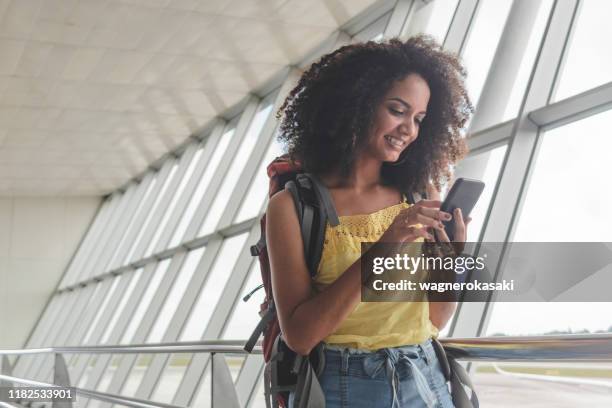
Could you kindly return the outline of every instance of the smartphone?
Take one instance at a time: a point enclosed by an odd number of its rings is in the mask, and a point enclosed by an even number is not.
[[[482,181],[465,178],[458,178],[455,181],[440,208],[443,211],[449,213],[454,216],[454,210],[460,207],[464,218],[467,218],[477,202],[483,190],[485,185]],[[455,229],[455,222],[454,218],[449,221],[443,221],[447,235],[450,241],[454,241]]]

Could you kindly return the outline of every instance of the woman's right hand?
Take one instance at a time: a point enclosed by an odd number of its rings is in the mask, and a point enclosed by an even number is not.
[[[437,200],[422,200],[406,209],[401,210],[387,230],[382,236],[380,241],[384,242],[393,243],[412,242],[419,238],[434,240],[433,235],[428,232],[428,228],[434,228],[440,230],[444,230],[443,220],[448,221],[452,219],[452,215],[440,210],[441,201]]]

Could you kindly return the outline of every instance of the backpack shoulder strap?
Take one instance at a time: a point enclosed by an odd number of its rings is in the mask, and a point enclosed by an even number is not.
[[[285,185],[285,190],[288,190],[291,194],[293,198],[294,203],[298,217],[298,220],[302,221],[303,217],[303,198],[299,188],[296,182],[290,179]]]
[[[302,175],[298,176],[300,181],[307,180],[311,183],[313,189],[317,197],[321,207],[325,213],[326,218],[330,225],[334,227],[339,225],[339,219],[330,193],[326,186],[320,181],[317,177],[310,173],[305,173]]]
[[[304,247],[304,252],[308,269],[312,278],[316,275],[323,248],[325,233],[325,229],[328,221],[333,227],[339,224],[339,220],[329,192],[325,186],[313,175],[308,173],[301,173],[296,176],[295,181],[290,181],[286,183],[285,188],[289,190],[293,196],[300,225]]]
[[[300,228],[304,249],[305,258],[308,259],[312,229],[312,225],[314,217],[314,210],[312,205],[306,197],[307,192],[305,192],[302,186],[295,180],[290,180],[285,183],[285,190],[289,191],[293,199]]]

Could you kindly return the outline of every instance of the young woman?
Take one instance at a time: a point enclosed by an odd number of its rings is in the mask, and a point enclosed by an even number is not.
[[[455,55],[444,51],[431,37],[419,36],[404,42],[395,39],[384,43],[371,42],[345,46],[323,57],[306,71],[279,111],[283,115],[280,138],[286,142],[291,156],[300,160],[305,170],[316,175],[330,192],[341,223],[336,227],[327,226],[322,257],[314,281],[306,268],[299,224],[291,195],[283,190],[271,198],[267,212],[267,241],[272,273],[274,295],[283,336],[289,347],[305,356],[320,342],[325,343],[326,365],[319,380],[325,394],[327,407],[453,407],[431,341],[451,318],[455,305],[451,303],[405,302],[361,302],[360,242],[392,243],[432,240],[435,230],[440,240],[448,241],[440,221],[454,219],[457,242],[465,242],[467,222],[460,212],[449,214],[440,211],[439,192],[442,184],[451,177],[451,168],[466,152],[463,131],[473,109],[464,85],[465,71]],[[410,206],[402,192],[428,192],[429,198]]]

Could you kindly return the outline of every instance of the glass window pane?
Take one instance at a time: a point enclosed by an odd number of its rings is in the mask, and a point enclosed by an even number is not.
[[[612,230],[607,226],[612,225],[612,190],[605,185],[606,180],[602,179],[602,165],[609,162],[609,152],[612,148],[612,142],[609,137],[608,130],[612,124],[612,111],[608,111],[549,131],[543,135],[513,239],[517,242],[612,242]],[[612,326],[612,303],[574,303],[551,302],[547,303],[495,303],[486,333],[523,334],[542,334],[554,331],[607,330]],[[578,220],[571,219],[567,214],[581,214]]]
[[[68,291],[64,300],[54,319],[53,324],[50,328],[44,335],[40,342],[40,346],[49,346],[58,343],[54,343],[58,334],[58,330],[61,330],[66,324],[66,318],[70,313],[79,297],[87,287],[80,290]],[[101,283],[96,283],[92,293],[96,293],[96,296],[100,296],[96,292],[102,290],[100,287]],[[38,354],[37,358],[42,358],[42,356]],[[32,371],[32,367],[29,367],[28,371]]]
[[[171,183],[174,176],[176,172],[178,167],[178,163],[172,163],[172,167],[158,195],[154,197],[155,201],[148,214],[143,224],[140,229],[139,233],[132,246],[125,260],[124,265],[137,260],[132,258],[135,256],[135,251],[139,244],[142,239],[146,239],[150,237],[144,237],[144,234],[147,229],[149,224],[161,201],[162,197],[164,197],[166,191]]]
[[[180,338],[180,341],[192,341],[200,340],[208,323],[221,296],[238,257],[244,247],[248,233],[245,233],[225,239],[225,240],[217,256],[216,261],[205,282],[196,304],[191,312],[188,322]]]
[[[171,355],[169,363],[164,369],[160,379],[152,396],[151,400],[164,403],[171,403],[184,375],[192,356],[191,354],[177,354]]]
[[[193,405],[193,407],[210,408],[211,406],[212,393],[211,374],[211,364],[208,364],[205,371],[202,376],[203,378],[199,388],[197,396]]]
[[[580,2],[580,11],[572,33],[570,43],[560,77],[554,100],[560,100],[606,83],[612,80],[612,55],[610,51],[610,38],[612,38],[612,25],[609,18],[612,14],[612,2],[605,0],[589,0]]]
[[[431,35],[441,44],[443,44],[458,3],[458,0],[437,0],[433,2],[433,11],[425,29],[426,33]]]
[[[157,182],[158,174],[154,174],[153,178],[147,187],[145,193],[142,198],[137,205],[137,208],[130,220],[127,228],[121,239],[121,240],[114,253],[110,263],[109,262],[110,270],[114,269],[121,265],[117,265],[119,259],[117,259],[120,249],[127,245],[126,240],[132,230],[135,226],[135,220],[140,218],[142,209],[144,205],[150,199],[150,194]]]
[[[97,236],[91,252],[88,256],[82,267],[80,279],[85,280],[83,279],[95,276],[99,274],[98,266],[100,265],[102,255],[109,244],[109,240],[117,226],[118,221],[128,205],[137,186],[131,182],[126,191],[122,192],[117,191],[113,195],[113,202],[117,202],[112,211],[107,218],[99,235]]]
[[[106,392],[111,383],[114,374],[117,367],[112,367],[107,368],[104,373],[97,386],[96,385],[96,390],[100,392]],[[87,406],[94,407],[101,406],[103,401],[94,400]]]
[[[602,171],[610,160],[609,153],[612,149],[612,140],[609,136],[609,130],[612,125],[612,110],[546,132],[543,136],[538,155],[517,226],[514,241],[545,241],[566,242],[589,241],[612,242],[612,229],[604,227],[612,224],[612,190],[606,184]],[[579,222],[573,222],[570,229],[562,220],[566,220],[569,212],[581,214]]]
[[[232,125],[225,131],[218,142],[211,159],[197,186],[195,191],[189,202],[176,228],[170,241],[170,247],[174,247],[180,243],[207,189],[210,182],[234,135],[236,128]]]
[[[252,401],[250,406],[253,408],[266,408],[267,406],[264,395],[265,390],[264,383],[264,377],[263,372],[260,376],[256,386],[255,387],[256,390]]]
[[[256,260],[251,268],[246,282],[243,286],[240,296],[228,321],[222,335],[222,339],[233,339],[235,340],[248,338],[259,321],[259,307],[265,297],[265,290],[261,288],[251,296],[246,303],[241,299],[262,283],[259,262]]]
[[[138,355],[136,362],[132,368],[129,375],[122,388],[120,394],[126,396],[130,397],[134,397],[150,364],[152,360],[152,353],[147,355]]]
[[[98,310],[95,317],[92,322],[83,341],[83,344],[89,344],[90,340],[95,343],[98,339],[92,339],[91,337],[102,315],[106,308],[109,304],[111,298],[118,284],[121,279],[121,276],[117,276],[112,278],[112,282],[107,294],[104,299],[102,304]]]
[[[211,407],[211,400],[212,396],[211,389],[211,365],[210,362],[207,366],[205,371],[202,376],[202,381],[200,384],[195,401],[192,406],[200,408],[207,408]],[[244,357],[238,356],[224,355],[225,361],[228,366],[231,375],[234,381],[234,383],[244,360]],[[263,387],[261,390],[262,399],[263,402]],[[244,406],[252,407],[253,405],[245,405]],[[265,408],[265,404],[264,402],[263,408]]]
[[[513,86],[511,94],[507,104],[505,112],[502,119],[504,121],[514,118],[517,114],[521,103],[523,99],[525,91],[541,41],[552,6],[553,0],[544,0],[540,5],[539,11],[520,65],[518,74]]]
[[[82,354],[78,355],[78,359],[87,359],[86,367],[85,371],[76,384],[77,388],[85,388],[85,387],[90,376],[94,369],[94,366],[97,360],[97,356],[95,355],[92,356],[88,355]],[[75,361],[73,364],[77,365],[78,361]],[[71,380],[74,381],[74,380],[71,376]]]
[[[474,105],[476,106],[482,90],[491,62],[493,58],[502,33],[503,28],[509,12],[512,0],[485,0],[479,2],[479,7],[473,27],[470,30],[469,37],[462,56],[468,73],[466,83],[468,91]]]
[[[612,303],[606,302],[591,302],[587,303],[569,302],[495,302],[493,306],[491,317],[485,335],[536,335],[587,332],[594,333],[599,331],[612,332]]]
[[[232,163],[229,170],[225,176],[223,183],[212,204],[204,222],[197,236],[202,236],[213,232],[224,210],[234,188],[239,181],[239,178],[246,163],[249,158],[254,147],[259,138],[259,135],[272,108],[272,104],[268,101],[264,101],[255,115],[244,138],[236,155],[232,159]]]
[[[77,328],[73,331],[76,333],[80,333],[80,338],[75,339],[77,343],[82,344],[84,337],[86,328],[87,326],[87,332],[93,330],[90,325],[90,321],[99,313],[99,306],[98,301],[100,297],[104,298],[106,295],[102,291],[109,289],[99,282],[95,282],[93,287],[93,291],[84,295],[89,297],[89,301],[83,314],[83,318],[77,323]],[[75,293],[80,294],[85,290],[92,289],[91,288],[84,287],[86,288],[79,288]],[[66,319],[67,314],[63,314],[59,317],[62,321]],[[69,311],[65,313],[70,313]]]
[[[96,214],[94,222],[90,225],[82,242],[78,247],[78,251],[70,263],[67,272],[63,278],[60,287],[62,289],[69,285],[75,284],[82,271],[83,266],[86,261],[87,257],[92,251],[94,243],[98,238],[105,220],[108,217],[112,207],[110,198],[103,200],[101,207]]]
[[[273,159],[279,156],[283,153],[283,147],[275,138],[270,144],[266,153],[260,165],[250,186],[245,199],[243,201],[234,223],[239,223],[253,217],[257,216],[261,210],[268,193],[269,179],[267,173],[267,167]]]
[[[129,227],[129,222],[123,222],[123,218],[126,213],[130,213],[133,206],[138,202],[137,198],[142,192],[146,192],[146,185],[141,182],[131,181],[129,186],[124,194],[125,202],[118,213],[110,223],[114,226],[111,233],[108,237],[102,238],[101,242],[104,249],[94,268],[94,275],[98,275],[107,271],[111,261],[113,260],[115,254],[119,249],[117,242],[121,242]],[[109,252],[108,258],[105,263],[103,261],[107,256],[103,256]]]
[[[202,247],[197,249],[190,251],[186,258],[178,275],[174,282],[171,290],[166,299],[162,309],[158,316],[154,326],[149,335],[147,343],[156,343],[161,342],[163,338],[170,321],[174,315],[181,300],[206,248]]]
[[[122,344],[130,344],[137,328],[149,306],[153,297],[157,290],[167,270],[171,260],[171,257],[160,262],[154,272],[154,274],[150,281],[144,294],[136,310],[133,315],[121,341]]]
[[[483,176],[473,177],[481,180],[485,183],[485,187],[476,205],[470,215],[472,219],[468,228],[468,233],[467,242],[477,242],[483,226],[485,216],[488,209],[493,191],[498,181],[500,171],[502,162],[506,152],[507,144],[488,151],[473,155],[465,159],[459,164],[458,169],[465,168],[477,168],[484,169],[479,173]],[[469,178],[472,174],[467,174],[464,176]],[[459,172],[458,177],[463,176]]]
[[[162,233],[167,225],[168,221],[173,213],[178,201],[181,197],[187,184],[191,177],[197,164],[200,160],[203,151],[203,147],[197,148],[197,150],[189,164],[189,165],[183,176],[177,189],[175,192],[169,205],[165,212],[163,217],[157,228],[152,240],[150,242],[144,257],[150,256],[153,252],[158,243]]]
[[[113,316],[102,337],[101,344],[106,344],[115,326],[134,290],[141,276],[142,272],[142,267],[137,270],[132,272],[128,272],[126,274],[133,273],[134,275],[129,284],[129,285],[120,302],[113,313]],[[125,280],[129,277],[127,275],[123,275]]]
[[[240,371],[245,360],[245,355],[223,355],[230,371],[230,374],[234,383],[235,383],[240,373]]]
[[[516,363],[478,363],[474,372],[470,374],[477,390],[481,407],[516,407],[569,408],[589,406],[598,407],[607,407],[612,406],[612,398],[609,387],[612,370],[609,363],[582,362],[578,363],[514,362]]]

